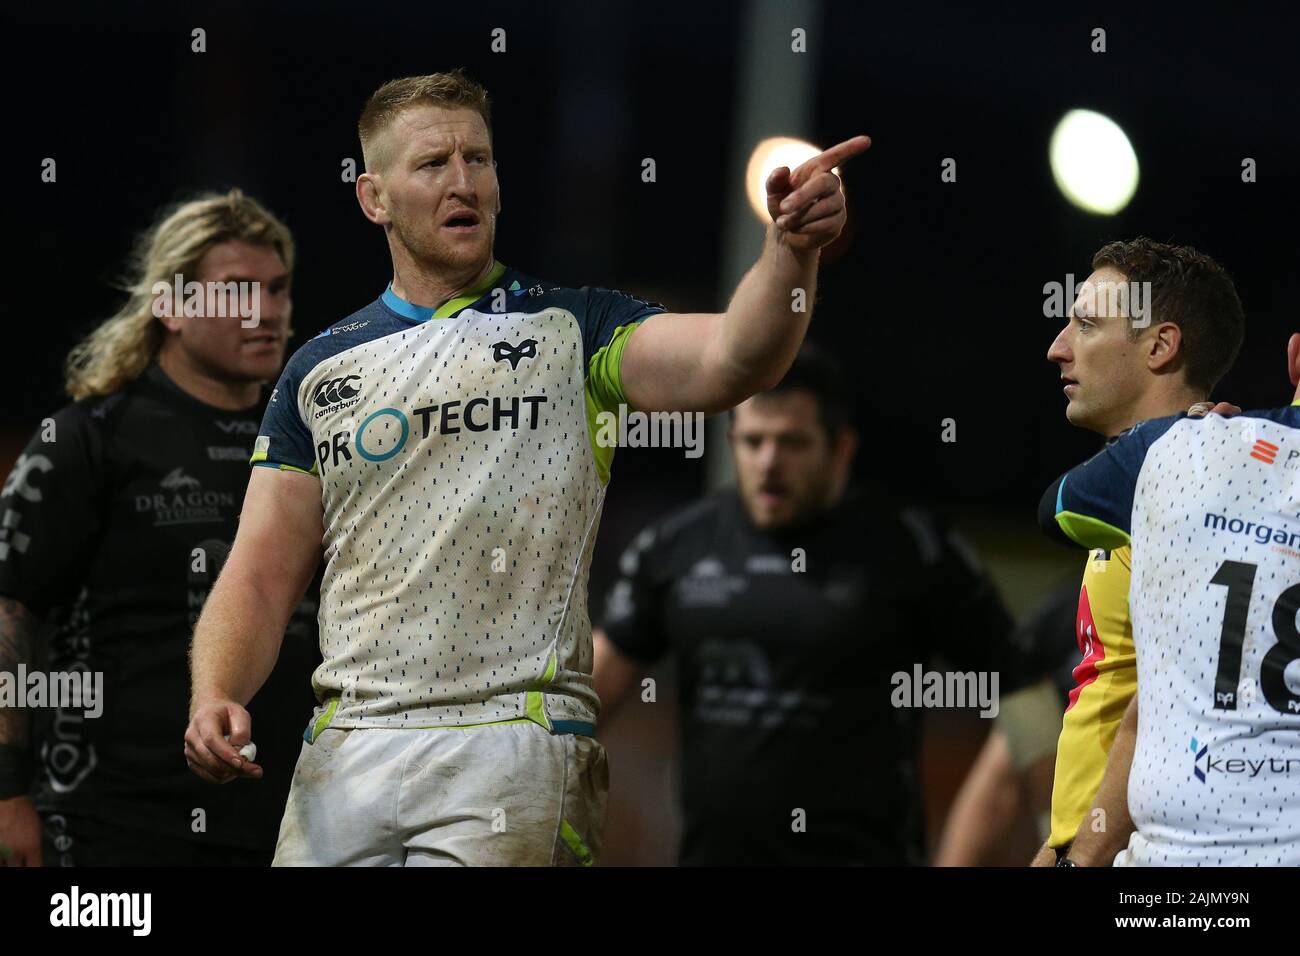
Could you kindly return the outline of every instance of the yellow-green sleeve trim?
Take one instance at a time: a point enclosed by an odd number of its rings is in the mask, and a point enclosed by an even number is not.
[[[585,391],[585,401],[590,443],[602,485],[608,483],[617,440],[620,409],[632,410],[626,396],[621,379],[621,363],[627,339],[644,319],[616,328],[609,342],[598,350],[589,360]]]
[[[1131,543],[1130,536],[1119,528],[1095,518],[1068,511],[1063,511],[1056,514],[1057,524],[1069,538],[1084,547],[1111,549],[1127,546]]]
[[[306,470],[284,463],[275,463],[267,460],[268,456],[266,448],[255,450],[250,460],[250,466],[272,467],[285,471],[292,471],[319,477],[318,463],[314,461],[310,470]]]
[[[589,867],[594,865],[594,858],[590,850],[577,832],[567,821],[562,819],[560,830],[561,839],[578,860],[581,866]]]
[[[314,464],[311,470],[306,470],[284,463],[277,464],[272,462],[253,460],[251,464],[257,467],[264,467],[275,468],[282,471],[288,471],[300,473],[315,477],[319,477],[318,467]]]

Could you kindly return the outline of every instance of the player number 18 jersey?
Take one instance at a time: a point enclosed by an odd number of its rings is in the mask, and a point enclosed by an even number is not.
[[[1057,496],[1056,521],[1071,538],[1090,546],[1116,546],[1131,537],[1133,558],[1130,603],[1138,665],[1139,732],[1129,780],[1129,806],[1137,831],[1118,863],[1157,865],[1300,865],[1300,678],[1300,407],[1233,417],[1159,419],[1145,423],[1063,478]]]

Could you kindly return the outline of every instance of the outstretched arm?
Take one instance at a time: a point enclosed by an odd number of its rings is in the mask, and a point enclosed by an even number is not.
[[[774,386],[787,371],[805,335],[811,317],[820,251],[840,234],[847,216],[839,179],[831,169],[870,147],[870,138],[859,135],[817,155],[793,171],[781,166],[767,180],[768,211],[772,217],[761,257],[740,282],[725,313],[685,314],[664,313],[640,324],[629,337],[622,357],[621,374],[628,402],[640,411],[693,411],[715,413],[737,405],[759,391]],[[803,311],[795,311],[795,289],[802,290]]]

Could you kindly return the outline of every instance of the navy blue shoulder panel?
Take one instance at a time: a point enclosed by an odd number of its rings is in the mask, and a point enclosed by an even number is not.
[[[500,280],[506,289],[508,311],[536,312],[549,307],[559,307],[571,312],[578,320],[582,331],[584,371],[588,368],[592,357],[611,342],[618,328],[636,323],[652,315],[666,311],[665,307],[612,289],[590,286],[575,288],[560,286],[508,268]],[[491,311],[490,294],[479,301],[488,303],[478,311]]]
[[[1151,446],[1176,424],[1186,419],[1185,413],[1139,423],[1109,443],[1092,458],[1069,471],[1050,486],[1040,503],[1039,515],[1040,525],[1049,536],[1091,548],[1114,548],[1129,544],[1133,503],[1138,476]]]
[[[305,343],[290,358],[269,401],[251,463],[315,473],[316,461],[309,428],[298,413],[298,397],[302,381],[316,366],[334,356],[368,342],[408,330],[421,321],[442,321],[439,317],[420,318],[399,314],[386,304],[382,296]],[[449,315],[455,316],[468,309],[483,312],[499,311],[532,313],[556,306],[574,314],[581,328],[584,375],[593,355],[611,342],[617,329],[664,311],[663,307],[616,291],[597,287],[568,288],[507,268],[490,290]],[[412,313],[429,312],[412,306]],[[504,310],[499,294],[505,292]],[[346,382],[335,386],[346,390]]]
[[[1255,418],[1269,420],[1290,428],[1300,428],[1300,405],[1292,405],[1287,407],[1246,411],[1241,413],[1238,417]]]
[[[298,398],[302,381],[318,364],[343,352],[379,338],[410,329],[410,324],[384,306],[380,300],[376,300],[322,332],[299,348],[289,360],[269,400],[251,460],[252,464],[317,474],[316,458],[310,429],[300,416]],[[339,383],[345,389],[348,383]]]

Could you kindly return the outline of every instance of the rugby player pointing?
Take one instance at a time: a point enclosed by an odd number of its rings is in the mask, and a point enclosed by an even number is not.
[[[609,289],[562,288],[502,265],[492,256],[500,199],[486,91],[459,72],[391,81],[371,96],[358,123],[367,172],[356,183],[362,212],[385,231],[393,262],[393,280],[382,296],[300,349],[283,373],[262,427],[238,538],[196,630],[187,760],[198,775],[221,782],[259,771],[237,752],[254,735],[244,707],[274,662],[287,614],[324,553],[320,619],[323,662],[313,681],[321,706],[307,729],[276,851],[278,865],[590,864],[598,851],[608,784],[604,750],[595,740],[591,629],[586,608],[587,573],[613,452],[595,441],[595,415],[620,408],[714,412],[734,406],[783,377],[804,337],[811,313],[791,311],[792,289],[814,295],[819,250],[840,234],[846,209],[834,167],[869,147],[867,137],[851,138],[793,170],[777,169],[767,181],[770,224],[762,255],[737,288],[724,314],[674,314]]]

